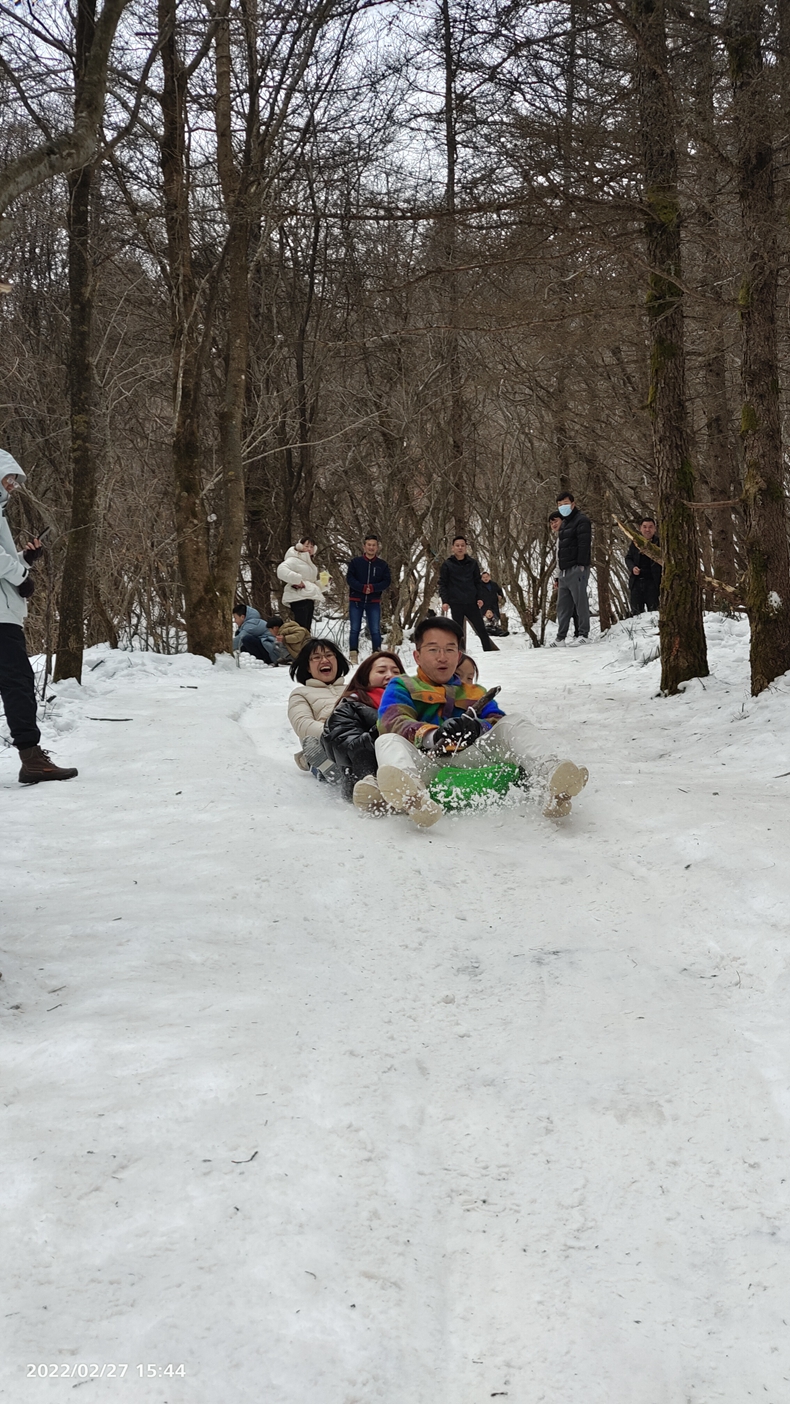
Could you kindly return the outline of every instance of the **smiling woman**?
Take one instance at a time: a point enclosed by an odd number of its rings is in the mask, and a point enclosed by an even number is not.
[[[302,745],[302,749],[295,754],[295,761],[301,769],[311,771],[317,778],[335,782],[339,777],[339,772],[322,741],[323,727],[345,689],[344,679],[349,670],[348,660],[331,640],[313,638],[304,647],[290,668],[291,677],[299,684],[290,695],[288,705],[288,718]]]

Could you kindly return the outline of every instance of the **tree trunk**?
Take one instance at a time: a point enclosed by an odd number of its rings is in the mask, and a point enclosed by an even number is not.
[[[445,132],[446,180],[443,254],[446,267],[447,304],[446,311],[448,327],[445,338],[449,399],[448,429],[449,453],[448,475],[452,494],[453,535],[465,535],[468,529],[468,514],[464,430],[463,388],[458,330],[458,283],[455,265],[457,260],[456,199],[456,170],[457,150],[455,112],[455,66],[449,0],[441,0],[442,41],[445,87]]]
[[[0,215],[16,199],[57,175],[79,172],[93,160],[98,146],[105,103],[110,52],[120,19],[131,0],[105,0],[98,22],[94,23],[95,0],[81,0],[75,7],[77,11],[75,44],[81,100],[75,106],[74,126],[70,132],[62,133],[23,153],[0,169]],[[79,56],[81,23],[91,36],[81,62]],[[13,233],[14,221],[0,219],[0,239]]]
[[[202,495],[201,452],[199,429],[202,372],[200,323],[192,261],[186,145],[187,73],[179,57],[176,38],[177,0],[159,0],[159,28],[163,69],[161,159],[163,177],[170,288],[173,389],[172,455],[175,517],[180,578],[183,590],[188,649],[213,661],[216,653],[227,650],[230,624],[220,618],[217,592],[211,569],[207,515]]]
[[[742,396],[741,431],[744,453],[744,499],[746,512],[747,608],[751,631],[751,692],[756,696],[790,667],[790,573],[783,474],[778,375],[776,308],[778,258],[770,97],[763,70],[761,34],[765,10],[759,0],[729,0],[725,32],[733,90],[733,113],[739,175],[739,190],[745,269],[738,299],[742,339]]]
[[[667,694],[676,693],[684,680],[708,674],[696,523],[685,501],[694,501],[694,473],[691,461],[687,421],[680,239],[680,212],[677,187],[677,155],[673,100],[669,83],[664,0],[633,0],[632,15],[637,33],[637,84],[644,177],[645,234],[650,268],[647,303],[650,344],[650,381],[648,401],[658,482],[658,514],[665,564],[662,579],[659,624],[662,669],[661,688]]]
[[[711,501],[731,501],[736,494],[738,471],[730,435],[730,421],[726,369],[726,326],[720,290],[725,274],[721,250],[718,203],[718,166],[712,154],[717,137],[714,102],[713,43],[709,0],[697,0],[693,11],[701,23],[694,54],[694,105],[699,146],[697,188],[700,194],[697,208],[702,246],[700,290],[710,308],[703,355],[706,449],[703,479]],[[712,550],[709,573],[725,583],[735,584],[735,555],[733,507],[713,507],[708,514]]]
[[[601,633],[609,629],[615,621],[611,598],[611,517],[602,475],[597,465],[585,456],[589,474],[588,479],[591,501],[593,528],[593,558],[596,576],[599,616],[599,625]]]
[[[59,602],[59,624],[54,681],[72,677],[81,682],[86,610],[85,597],[92,550],[97,484],[92,438],[94,379],[92,358],[93,280],[90,233],[93,169],[90,165],[68,175],[68,266],[70,322],[69,368],[71,499],[70,525]],[[75,13],[75,127],[83,98],[83,85],[95,30],[95,0],[80,0]]]
[[[245,491],[243,457],[243,428],[249,348],[249,313],[248,250],[250,227],[247,203],[246,172],[249,168],[250,140],[245,141],[244,173],[236,169],[232,136],[230,34],[227,19],[217,27],[216,56],[217,96],[215,109],[219,176],[229,228],[226,255],[228,300],[226,368],[222,407],[219,416],[219,443],[223,490],[221,531],[216,556],[215,574],[218,610],[229,638],[231,613],[238,579],[245,524]]]

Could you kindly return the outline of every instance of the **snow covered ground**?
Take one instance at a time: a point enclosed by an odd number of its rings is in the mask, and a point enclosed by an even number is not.
[[[285,708],[288,672],[93,649],[84,687],[61,685],[44,737],[59,761],[81,767],[76,782],[22,789],[14,751],[0,750],[3,1068],[1,1394],[11,1401],[151,1401],[190,1404],[526,1404],[786,1404],[790,1397],[790,968],[788,961],[790,677],[756,701],[748,697],[746,625],[710,617],[711,678],[660,700],[651,623],[622,624],[584,650],[531,651],[516,637],[484,662],[483,682],[503,684],[503,706],[528,711],[592,777],[570,820],[557,828],[529,805],[444,818],[434,830],[359,815],[296,768]]]

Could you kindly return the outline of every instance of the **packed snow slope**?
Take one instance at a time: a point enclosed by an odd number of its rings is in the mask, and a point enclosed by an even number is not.
[[[12,1401],[153,1401],[177,1404],[526,1404],[786,1404],[790,1397],[790,968],[788,964],[790,677],[756,700],[749,698],[745,625],[708,618],[712,677],[661,700],[652,622],[623,623],[585,649],[532,651],[517,637],[483,661],[484,683],[502,683],[504,707],[529,712],[562,754],[589,766],[592,780],[566,823],[552,826],[532,804],[443,818],[431,831],[360,815],[294,766],[286,671],[93,649],[82,687],[60,685],[44,735],[59,761],[81,767],[77,781],[22,789],[13,751],[0,751],[3,934],[2,1397]]]

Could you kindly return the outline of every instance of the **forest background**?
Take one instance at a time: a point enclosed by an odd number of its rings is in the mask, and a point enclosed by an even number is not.
[[[368,531],[378,531],[395,580],[388,603],[391,643],[426,612],[451,535],[462,530],[505,589],[533,643],[543,642],[553,558],[546,519],[559,489],[570,489],[594,522],[595,587],[602,630],[629,611],[621,521],[633,530],[645,512],[658,516],[664,568],[660,620],[663,690],[707,672],[703,608],[747,609],[755,693],[790,667],[790,587],[783,436],[789,404],[779,371],[788,356],[788,137],[790,133],[790,0],[544,2],[444,0],[387,3],[238,0],[77,0],[49,5],[0,3],[0,384],[0,440],[30,475],[8,510],[17,535],[52,527],[27,630],[32,648],[57,651],[57,677],[81,677],[83,646],[101,641],[214,656],[230,647],[230,607],[237,592],[268,614],[277,595],[276,566],[295,539],[312,533],[342,601],[345,564]]]

